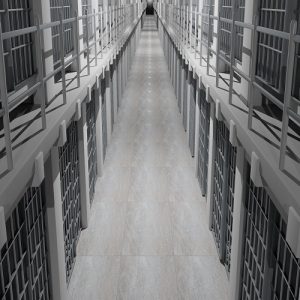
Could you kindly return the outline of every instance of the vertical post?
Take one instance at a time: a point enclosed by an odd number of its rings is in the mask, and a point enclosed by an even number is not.
[[[75,29],[74,40],[76,55],[76,61],[77,67],[76,65],[77,73],[77,86],[80,87],[80,78],[81,66],[80,53],[80,49],[79,32],[79,20],[77,12],[75,12]]]
[[[112,130],[111,110],[111,100],[112,102],[111,95],[111,88],[110,69],[108,64],[108,68],[109,69],[105,70],[105,82],[106,86],[105,95],[106,107],[107,125],[107,144],[109,145],[111,140]]]
[[[97,74],[96,77],[96,83],[95,100],[96,120],[96,133],[97,153],[97,158],[98,156],[97,163],[98,177],[102,177],[103,173],[103,160],[104,162],[103,153],[103,139],[102,118],[102,98],[103,96],[101,92],[101,81],[102,73],[101,75]]]
[[[98,58],[97,60],[98,52],[98,47],[97,34],[96,17],[96,11],[94,8],[93,13],[93,18],[94,34],[94,49],[95,55],[94,53],[95,59],[95,66],[99,65],[98,64]]]
[[[89,76],[90,74],[90,54],[89,37],[89,25],[88,21],[89,17],[88,15],[88,11],[86,9],[85,17],[84,15],[86,22],[86,51],[87,67],[87,72]]]
[[[1,103],[3,111],[3,121],[5,140],[6,153],[7,161],[7,167],[9,171],[12,170],[13,166],[12,145],[11,140],[10,123],[9,110],[8,100],[7,87],[6,77],[5,66],[5,58],[3,46],[3,42],[2,29],[1,22],[0,24],[0,76],[1,80],[0,81],[0,85]]]
[[[281,143],[280,150],[280,159],[279,166],[280,170],[284,170],[285,155],[287,143],[289,117],[290,101],[292,93],[293,77],[294,68],[295,54],[295,44],[294,37],[297,32],[297,21],[293,20],[290,25],[290,33],[288,49],[287,68],[285,82],[286,82],[284,96],[284,101],[282,121]]]
[[[235,300],[239,299],[240,284],[241,276],[240,272],[241,270],[242,254],[242,250],[244,230],[244,216],[245,212],[244,203],[244,196],[245,192],[244,190],[246,185],[245,178],[245,152],[242,146],[238,144],[237,148],[236,165],[235,180],[234,205],[233,218],[232,233],[231,256],[230,260],[231,264],[229,283],[229,287],[230,299]]]
[[[200,89],[199,89],[201,85],[201,77],[197,79],[196,88],[196,107],[195,134],[195,176],[198,177],[198,165],[199,157],[198,153],[199,145],[199,135],[200,117]]]
[[[66,94],[66,82],[65,63],[65,55],[64,34],[63,15],[63,7],[59,14],[60,22],[60,55],[61,65],[62,83],[62,87],[63,103],[65,104],[67,103]]]
[[[216,57],[216,86],[219,87],[219,82],[220,64],[220,58],[219,60],[220,52],[220,42],[221,26],[220,13],[218,13],[217,30],[217,34]]]
[[[207,208],[209,224],[209,228],[211,228],[212,221],[211,217],[212,201],[213,188],[214,172],[215,150],[215,130],[216,126],[215,109],[215,103],[211,100],[210,106],[211,110],[210,111],[210,118],[209,139],[209,151],[208,164],[207,185]]]
[[[88,160],[88,154],[87,135],[86,112],[86,99],[82,104],[81,109],[82,111],[80,120],[78,120],[78,149],[79,155],[80,189],[81,211],[81,222],[82,228],[87,228],[89,219],[90,211],[89,183]]]
[[[50,155],[45,164],[45,187],[47,224],[45,225],[48,229],[48,243],[49,263],[51,271],[50,275],[51,279],[51,294],[54,299],[67,299],[66,267],[65,260],[65,251],[63,227],[63,214],[62,209],[61,186],[61,182],[59,162],[59,148],[55,146],[50,150]]]

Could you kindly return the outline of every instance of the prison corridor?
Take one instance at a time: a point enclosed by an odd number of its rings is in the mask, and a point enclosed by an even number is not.
[[[130,73],[129,79],[114,126],[111,140],[106,153],[103,176],[97,180],[88,228],[82,231],[77,248],[76,262],[68,289],[69,299],[159,299],[163,300],[186,299],[228,299],[228,281],[226,271],[220,263],[212,235],[208,228],[206,200],[202,197],[195,173],[195,165],[186,141],[186,134],[182,125],[182,118],[178,111],[176,98],[156,27],[151,18],[146,18],[141,37]]]

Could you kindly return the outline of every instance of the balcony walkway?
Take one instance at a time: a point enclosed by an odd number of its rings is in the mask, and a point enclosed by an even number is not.
[[[189,152],[186,135],[183,129],[181,117],[178,112],[177,103],[158,36],[153,24],[149,23],[144,28],[131,71],[127,88],[122,101],[105,161],[104,176],[98,180],[89,227],[83,231],[78,245],[77,260],[69,288],[70,299],[86,300],[103,299],[120,299],[139,300],[150,299],[167,300],[184,299],[223,300],[228,299],[228,281],[225,269],[219,262],[212,236],[208,229],[206,202],[201,195],[195,173],[194,163]]]

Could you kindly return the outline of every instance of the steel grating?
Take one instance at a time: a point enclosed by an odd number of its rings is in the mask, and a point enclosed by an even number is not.
[[[102,108],[102,113],[101,111],[102,117],[102,142],[103,150],[102,148],[103,154],[103,160],[105,159],[107,146],[108,141],[107,138],[108,138],[107,133],[107,114],[106,109],[107,111],[106,105],[105,92],[106,94],[105,80],[102,80],[101,85],[101,90]]]
[[[50,4],[51,20],[52,22],[60,20],[60,14],[63,19],[67,19],[72,18],[72,0],[50,0]],[[54,66],[56,68],[60,66],[60,53],[61,49],[60,34],[60,29],[59,25],[52,27],[53,58]],[[72,52],[74,48],[73,33],[73,23],[68,23],[63,25],[64,29],[64,42],[65,56]]]
[[[209,14],[212,15],[214,15],[214,0],[203,0],[203,6],[202,11],[203,15],[202,18],[203,36],[202,35],[203,40],[211,42],[213,41],[213,21],[212,23],[209,19]]]
[[[67,140],[64,146],[59,148],[59,159],[61,182],[62,204],[64,235],[65,251],[66,273],[66,279],[69,284],[76,258],[76,249],[81,230],[81,217],[80,194],[79,169],[78,137],[77,122],[72,121],[67,129]]]
[[[7,241],[0,252],[0,299],[4,300],[13,299],[30,299],[34,300],[43,299],[43,300],[50,299],[48,274],[49,276],[47,245],[47,231],[45,222],[46,212],[45,198],[41,187],[37,188],[28,188],[26,192],[6,221]]]
[[[189,121],[189,146],[192,157],[194,157],[195,153],[195,134],[196,110],[196,85],[197,83],[195,79],[192,79],[191,88],[190,102]]]
[[[206,95],[205,88],[201,82],[201,87],[199,91],[200,116],[199,117],[199,135],[198,140],[199,138],[198,159],[198,166],[197,175],[200,186],[201,191],[203,196],[206,195],[207,189],[207,181],[208,165],[209,143],[209,138],[210,116],[210,103],[206,101]]]
[[[212,205],[212,230],[221,261],[223,261],[228,272],[230,272],[231,240],[232,228],[232,221],[234,193],[235,172],[236,156],[236,149],[230,144],[229,137],[229,131],[224,122],[216,120],[216,142],[214,168],[213,190]]]
[[[259,188],[255,186],[250,178],[250,166],[248,163],[247,180],[247,196],[245,200],[245,223],[242,265],[241,299],[253,299],[280,300],[289,299],[294,300],[299,299],[300,277],[300,265],[299,261],[294,255],[287,243],[286,238],[286,223],[275,206],[270,196],[265,188]]]
[[[95,95],[95,91],[93,88],[92,93],[92,98],[90,102],[86,104],[86,111],[87,119],[86,117],[87,125],[87,135],[88,157],[89,179],[89,188],[90,204],[92,204],[94,198],[96,181],[97,179],[97,153],[96,130],[96,124]]]
[[[282,92],[284,78],[281,77],[283,59],[284,41],[282,38],[273,36],[269,34],[260,32],[258,35],[258,46],[256,66],[256,75],[262,82],[272,88],[277,92]],[[259,25],[264,27],[281,31],[285,31],[286,0],[271,1],[263,0],[259,0]]]
[[[3,44],[5,55],[5,68],[7,83],[7,88],[9,92],[15,90],[18,85],[30,77],[35,73],[35,68],[33,56],[33,39],[32,34],[25,34],[5,40]],[[0,3],[0,15],[2,30],[4,32],[19,30],[32,26],[31,21],[31,9],[29,0],[2,0]]]

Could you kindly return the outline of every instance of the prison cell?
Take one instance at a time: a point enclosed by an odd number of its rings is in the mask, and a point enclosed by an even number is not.
[[[86,111],[87,135],[88,157],[89,179],[89,192],[90,204],[92,204],[94,198],[96,181],[97,179],[97,153],[96,130],[96,122],[95,95],[95,91],[93,88],[92,93],[92,97],[91,101],[87,103],[86,107]]]
[[[78,137],[78,133],[77,122],[71,120],[71,122],[67,129],[67,140],[64,146],[59,147],[59,160],[61,183],[62,205],[63,218],[65,251],[66,273],[66,277],[67,283],[69,283],[75,263],[77,242],[78,242],[81,230],[81,217],[80,194],[79,169]]]
[[[232,25],[224,21],[220,20],[220,36],[219,41],[220,45],[220,49],[225,56],[229,56],[231,52],[231,35]],[[243,28],[238,26],[234,29],[236,30],[235,41],[235,56],[240,62],[242,59],[243,35]],[[231,0],[222,0],[220,10],[219,8],[220,16],[221,17],[232,21],[233,17],[233,9],[232,5],[233,1]],[[235,20],[240,21],[244,21],[245,0],[238,0],[236,4],[237,6],[235,9]]]
[[[189,120],[189,146],[192,157],[194,157],[195,153],[195,121],[196,115],[195,117],[196,111],[196,84],[197,84],[196,80],[192,78],[191,85],[190,103]]]
[[[189,69],[188,71],[188,66],[184,63],[184,70],[183,87],[183,100],[182,98],[183,105],[182,109],[183,117],[183,123],[184,129],[186,132],[187,128],[187,99],[188,81],[188,75]]]
[[[247,170],[247,188],[245,202],[245,218],[242,266],[241,299],[264,299],[268,300],[275,299],[277,300],[290,299],[294,300],[299,299],[300,275],[300,266],[299,261],[294,255],[286,241],[286,224],[273,202],[268,192],[265,188],[255,186],[250,177],[250,166],[248,163]]]
[[[93,20],[90,16],[89,18],[87,17],[86,19],[82,21],[83,34],[83,38],[84,42],[87,42],[87,36],[90,40],[93,36]],[[85,16],[92,14],[92,7],[91,0],[82,0],[82,15]]]
[[[102,148],[103,154],[103,160],[105,159],[107,146],[108,141],[107,130],[107,114],[106,109],[107,111],[105,95],[106,91],[105,79],[102,79],[101,82],[101,91],[102,109],[102,113],[101,111],[102,117],[102,142],[103,150]]]
[[[259,32],[258,36],[256,76],[265,84],[273,89],[277,92],[282,93],[284,84],[284,77],[281,76],[282,72],[282,66],[285,59],[283,49],[284,51],[284,41],[282,38],[273,36],[266,33]],[[259,25],[264,27],[281,31],[285,31],[286,0],[273,1],[259,0]]]
[[[203,3],[202,14],[203,12],[202,21],[202,25],[203,31],[202,29],[203,34],[202,37],[204,41],[209,42],[207,41],[212,42],[213,40],[213,22],[211,22],[209,18],[209,14],[212,15],[214,14],[214,0],[204,0]]]
[[[209,138],[210,116],[210,103],[206,99],[206,95],[205,88],[201,82],[201,87],[199,91],[199,104],[200,104],[199,108],[200,112],[199,117],[199,137],[196,137],[199,139],[198,158],[198,164],[197,175],[201,191],[203,196],[205,196],[207,191],[207,181],[208,165],[209,143]]]
[[[229,140],[229,131],[223,121],[216,120],[216,142],[214,168],[213,190],[212,203],[212,230],[221,261],[223,261],[228,272],[230,272],[231,240],[233,213],[234,191],[235,175],[236,153],[236,148],[232,146]]]
[[[33,58],[33,39],[32,34],[23,34],[23,35],[5,40],[3,44],[5,56],[5,67],[7,86],[8,91],[14,91],[18,85],[30,77],[35,73],[35,64]],[[0,3],[0,13],[2,32],[8,32],[23,29],[33,25],[30,16],[31,9],[29,4],[29,0],[18,1],[2,0]]]
[[[72,0],[50,0],[50,4],[51,20],[52,22],[60,20],[60,14],[63,19],[67,19],[72,18]],[[60,29],[59,25],[52,27],[53,58],[54,68],[59,67],[60,63],[60,53],[61,49],[60,34]],[[74,48],[73,33],[73,23],[68,23],[63,25],[64,35],[64,44],[65,56],[72,52]]]
[[[0,299],[4,300],[9,299],[25,299],[36,300],[41,299],[45,300],[50,299],[48,278],[49,274],[47,244],[47,232],[45,221],[46,207],[44,194],[42,190],[42,186],[35,188],[28,188],[16,207],[6,221],[7,241],[0,251]]]

